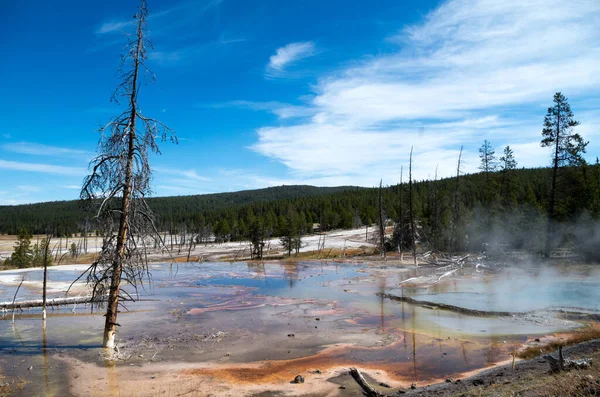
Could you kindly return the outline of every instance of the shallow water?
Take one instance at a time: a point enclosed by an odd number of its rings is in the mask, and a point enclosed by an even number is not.
[[[600,275],[597,271],[515,270],[492,276],[467,271],[428,287],[400,284],[403,280],[432,272],[426,269],[415,271],[362,264],[306,262],[302,263],[244,263],[158,264],[151,266],[153,282],[138,290],[139,302],[128,304],[129,312],[123,311],[119,316],[120,327],[118,338],[138,345],[152,338],[169,340],[174,349],[162,349],[158,359],[170,361],[200,362],[222,360],[227,348],[234,351],[231,370],[217,374],[238,381],[234,364],[276,359],[283,371],[289,361],[296,368],[310,368],[359,363],[365,367],[382,369],[399,378],[413,381],[439,378],[483,367],[505,359],[514,345],[534,336],[572,328],[575,324],[555,319],[474,317],[446,311],[417,307],[376,297],[378,291],[483,310],[512,311],[520,312],[558,307],[578,307],[597,311],[600,300]],[[50,313],[45,334],[41,328],[38,309],[17,316],[14,326],[8,315],[0,321],[0,362],[3,374],[34,379],[51,371],[58,377],[64,366],[51,359],[52,365],[44,364],[42,360],[48,353],[72,355],[85,361],[98,362],[104,318],[99,314],[90,314],[90,308],[79,305]],[[26,280],[19,293],[19,300],[40,298],[41,270],[31,270],[24,272],[0,272],[0,301],[10,301],[21,276],[25,274]],[[53,268],[49,272],[50,297],[64,296],[64,291],[82,270]],[[205,342],[206,336],[219,331],[229,333],[226,346]],[[261,368],[243,374],[254,382],[267,379]],[[37,392],[41,382],[32,382],[26,392]],[[335,344],[341,346],[330,351],[323,348]],[[45,371],[27,371],[30,365]],[[269,377],[276,369],[269,367]],[[60,381],[52,384],[60,389]]]
[[[511,269],[499,275],[457,279],[449,282],[436,285],[426,291],[420,291],[418,298],[432,302],[449,304],[478,310],[497,311],[522,312],[555,308],[580,308],[595,311],[600,311],[600,269],[592,269],[586,272],[561,270],[554,268],[535,268],[528,271],[517,269]]]

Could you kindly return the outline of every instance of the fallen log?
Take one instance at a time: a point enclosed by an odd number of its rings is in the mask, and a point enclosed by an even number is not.
[[[367,397],[385,397],[385,394],[380,393],[371,386],[369,384],[364,378],[358,369],[353,367],[354,368],[350,368],[350,373],[351,375],[359,385],[362,389]]]
[[[442,278],[447,277],[458,271],[460,269],[453,269],[455,270],[451,270],[447,272],[446,272],[439,277],[436,283],[439,282]]]
[[[61,298],[47,299],[46,306],[57,306],[64,305],[77,304],[92,303],[92,296],[85,296],[81,297],[77,297],[71,297]],[[0,302],[0,309],[10,310],[39,307],[43,307],[43,299],[38,299],[36,300],[32,300],[16,302]]]
[[[391,300],[407,303],[431,309],[439,309],[446,310],[468,315],[481,317],[498,316],[513,316],[522,314],[524,313],[499,311],[485,311],[465,308],[457,306],[442,303],[438,303],[414,299],[409,297],[400,296],[384,293],[377,293],[376,295],[380,297],[387,298]]]
[[[590,367],[592,360],[584,358],[578,360],[564,359],[561,346],[558,351],[559,358],[557,359],[551,355],[546,355],[543,357],[547,360],[550,367],[550,373],[556,373],[562,371],[567,371],[575,369],[586,369]]]

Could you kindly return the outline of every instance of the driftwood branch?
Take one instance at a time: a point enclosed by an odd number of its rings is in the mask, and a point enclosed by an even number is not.
[[[467,315],[483,317],[494,316],[513,316],[521,314],[521,313],[498,311],[485,311],[470,309],[452,305],[440,303],[418,300],[408,297],[400,296],[384,293],[377,293],[376,295],[383,298],[387,298],[391,300],[407,303],[431,309],[439,309],[451,311]]]
[[[0,302],[0,309],[9,310],[21,309],[26,308],[43,307],[44,303],[44,299],[38,299],[36,300],[31,300],[16,302]],[[46,306],[56,306],[73,304],[86,303],[92,303],[92,296],[86,296],[82,297],[70,297],[64,298],[46,299]]]
[[[364,393],[367,397],[385,397],[385,394],[380,393],[371,386],[369,384],[364,378],[361,373],[358,369],[353,367],[354,368],[350,368],[350,375],[352,376],[362,389]]]
[[[20,282],[20,283],[17,288],[12,301],[13,308],[12,315],[12,320],[14,324],[14,304],[18,293],[20,288],[22,285],[24,281],[25,277],[23,275]]]

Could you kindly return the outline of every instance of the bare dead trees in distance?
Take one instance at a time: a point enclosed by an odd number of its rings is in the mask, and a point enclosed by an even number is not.
[[[379,241],[380,253],[382,257],[386,258],[385,235],[385,222],[383,210],[382,195],[382,180],[380,180],[378,195],[378,209],[379,237]]]
[[[414,265],[417,266],[416,247],[416,240],[414,212],[413,201],[413,195],[412,172],[412,160],[413,148],[411,145],[411,150],[409,160],[409,214],[411,233],[411,237],[412,249]]]
[[[452,220],[451,235],[450,237],[451,241],[450,248],[453,252],[457,250],[456,243],[456,237],[457,227],[459,222],[460,198],[460,172],[461,167],[463,146],[461,146],[458,159],[457,165],[456,184],[453,203],[452,208]]]
[[[433,183],[432,186],[432,217],[431,234],[430,238],[431,246],[432,251],[437,251],[439,246],[440,230],[440,210],[438,190],[437,185],[438,165],[436,165]]]
[[[147,23],[148,13],[146,1],[142,0],[139,9],[134,17],[136,21],[134,34],[130,36],[122,58],[119,73],[120,82],[110,101],[123,101],[127,108],[100,130],[99,153],[90,163],[91,174],[85,178],[81,194],[81,200],[101,199],[96,215],[105,240],[98,258],[85,272],[95,303],[107,306],[103,343],[106,348],[114,348],[118,309],[123,300],[132,300],[132,296],[122,288],[122,282],[136,290],[148,274],[147,237],[161,240],[153,223],[153,215],[145,200],[150,193],[151,169],[148,158],[151,153],[160,154],[157,140],[178,142],[172,130],[159,121],[144,116],[139,109],[138,102],[141,83],[145,74],[153,77],[146,65],[149,50],[153,48],[147,36]]]
[[[400,255],[400,261],[404,260],[403,259],[403,254],[404,232],[404,217],[403,196],[403,192],[404,188],[403,183],[403,166],[401,166],[399,190],[399,204],[398,219],[396,227],[396,234],[395,238],[397,239],[397,248]]]

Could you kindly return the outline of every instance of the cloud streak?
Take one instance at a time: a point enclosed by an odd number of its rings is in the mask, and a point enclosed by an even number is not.
[[[0,169],[4,169],[16,171],[21,171],[53,174],[69,176],[85,176],[87,173],[85,169],[73,167],[48,164],[23,162],[0,160]]]
[[[39,156],[66,157],[75,157],[89,159],[93,154],[86,151],[68,148],[46,145],[29,142],[17,142],[0,145],[3,150],[15,153]]]
[[[263,102],[257,101],[236,100],[232,101],[207,105],[197,105],[200,107],[209,107],[217,109],[224,108],[233,108],[268,111],[281,119],[287,119],[314,116],[315,111],[312,107],[304,106],[299,106],[277,101],[269,101]]]
[[[401,163],[406,164],[410,147],[415,146],[415,174],[417,178],[426,178],[432,175],[437,163],[442,176],[453,175],[460,145],[466,146],[465,172],[475,172],[478,164],[476,149],[486,137],[496,144],[511,144],[522,157],[522,165],[543,165],[544,149],[535,149],[537,161],[531,162],[526,153],[539,145],[542,118],[555,90],[570,96],[576,116],[578,104],[589,108],[591,98],[600,94],[600,76],[597,72],[597,61],[600,57],[600,30],[596,27],[600,16],[600,3],[594,0],[581,0],[576,8],[560,0],[537,0],[510,4],[502,0],[450,0],[431,12],[422,23],[406,27],[387,40],[398,45],[395,52],[366,58],[330,75],[323,76],[313,88],[314,96],[308,105],[315,115],[307,121],[303,120],[292,126],[264,127],[257,130],[258,140],[250,149],[287,165],[294,176],[306,178],[325,178],[331,181],[345,181],[350,176],[371,186],[381,175],[395,182]],[[296,58],[293,50],[275,54],[275,70],[282,70]]]
[[[303,59],[314,56],[317,52],[315,44],[311,41],[299,42],[290,43],[277,49],[274,55],[270,57],[269,62],[266,69],[269,76],[275,76],[283,74],[289,66]]]

